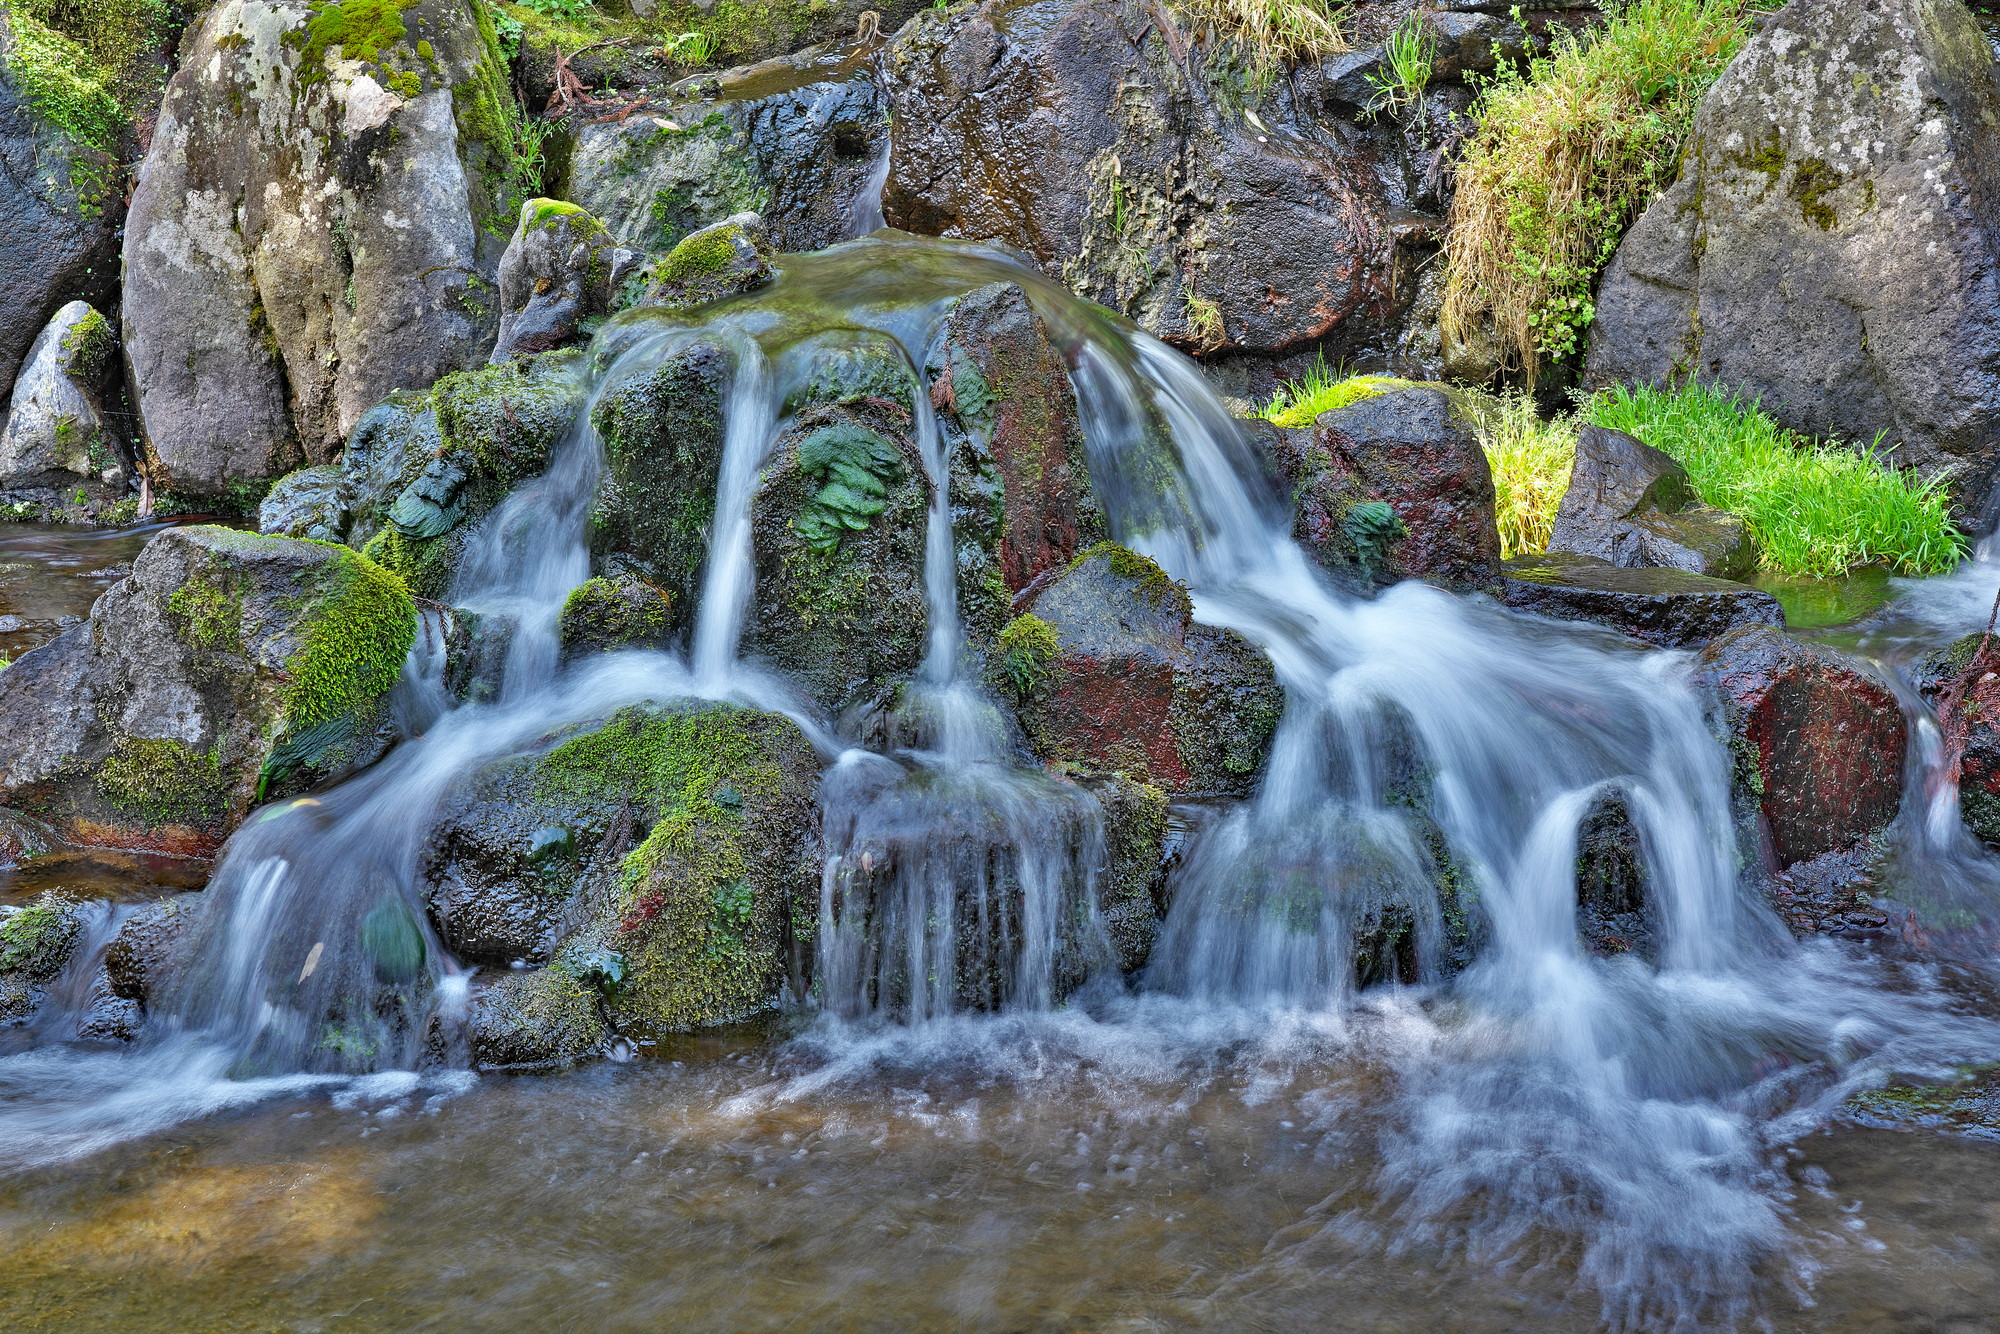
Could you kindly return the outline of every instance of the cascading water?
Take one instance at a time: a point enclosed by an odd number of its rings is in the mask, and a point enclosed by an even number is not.
[[[1742,1316],[1758,1272],[1804,1273],[1773,1186],[1771,1154],[1887,1061],[1940,1062],[1994,1038],[1922,985],[1884,986],[1885,966],[1795,944],[1740,882],[1725,753],[1708,728],[1683,655],[1634,652],[1590,631],[1534,623],[1412,583],[1364,600],[1335,591],[1294,544],[1240,433],[1189,363],[1000,253],[885,235],[783,263],[777,285],[696,313],[626,315],[599,338],[600,389],[701,337],[730,353],[727,419],[706,570],[689,660],[633,651],[561,668],[555,627],[563,596],[589,573],[587,525],[602,456],[587,410],[540,480],[518,489],[474,535],[452,601],[514,627],[499,702],[442,709],[433,636],[421,635],[398,710],[407,739],[381,764],[336,789],[258,813],[217,868],[192,965],[134,1053],[57,1061],[44,1049],[0,1061],[0,1163],[60,1158],[312,1078],[435,1064],[468,980],[428,926],[419,887],[423,840],[451,783],[563,726],[645,699],[746,698],[793,715],[828,755],[816,994],[832,1017],[807,1043],[830,1055],[819,1073],[743,1096],[747,1107],[812,1097],[858,1070],[945,1050],[1016,1073],[1024,1023],[1073,994],[1089,1015],[1050,1016],[1026,1045],[1125,1047],[1152,1072],[1208,1059],[1218,1036],[1287,1063],[1296,1035],[1388,1064],[1394,1080],[1372,1176],[1311,1211],[1273,1267],[1328,1249],[1438,1245],[1489,1266],[1530,1265],[1567,1246],[1614,1324]],[[1260,792],[1210,823],[1184,854],[1162,936],[1138,996],[1081,986],[1109,962],[1098,899],[1105,821],[1089,792],[1021,764],[972,672],[959,613],[951,461],[924,383],[950,301],[989,282],[1019,283],[1070,362],[1096,491],[1115,537],[1187,583],[1199,621],[1239,631],[1267,651],[1288,699]],[[751,504],[798,387],[829,348],[870,338],[899,350],[927,492],[924,653],[914,679],[872,716],[877,749],[843,743],[786,682],[739,658],[754,582]],[[1575,944],[1576,834],[1584,815],[1613,796],[1637,826],[1658,942],[1656,964],[1588,959]],[[1356,1000],[1353,959],[1360,941],[1377,941],[1374,977],[1433,985]],[[917,1023],[846,1025],[837,1019],[885,1015]]]

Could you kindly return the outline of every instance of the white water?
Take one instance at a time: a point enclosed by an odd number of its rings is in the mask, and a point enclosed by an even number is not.
[[[1313,1216],[1325,1236],[1387,1249],[1437,1243],[1491,1265],[1531,1265],[1568,1246],[1614,1326],[1731,1320],[1753,1313],[1759,1272],[1807,1283],[1771,1157],[1868,1079],[1993,1048],[1991,1025],[1947,1012],[1932,971],[1887,969],[1830,945],[1798,946],[1740,881],[1725,752],[1709,731],[1683,655],[1609,647],[1591,632],[1538,625],[1411,583],[1364,601],[1334,591],[1295,545],[1241,438],[1189,362],[988,254],[966,250],[957,289],[1000,276],[1020,280],[1071,357],[1095,489],[1120,537],[1190,584],[1200,620],[1241,631],[1269,653],[1289,699],[1263,787],[1190,848],[1144,994],[1128,998],[1107,984],[1096,900],[1103,822],[1088,794],[1006,762],[990,706],[962,672],[947,462],[926,393],[917,391],[915,433],[933,491],[924,569],[930,623],[920,683],[906,694],[923,744],[889,757],[848,749],[828,774],[818,989],[828,1011],[870,1022],[819,1030],[820,1070],[751,1100],[807,1099],[893,1063],[948,1060],[1027,1080],[1022,1046],[1155,1053],[1168,1064],[1218,1039],[1264,1045],[1274,1066],[1293,1071],[1301,1031],[1316,1055],[1348,1043],[1397,1070],[1369,1203],[1337,1204]],[[782,339],[754,301],[714,332],[737,352],[705,589],[690,668],[663,654],[614,654],[559,674],[554,627],[562,596],[589,571],[584,532],[598,461],[586,415],[541,482],[517,491],[478,532],[453,599],[518,624],[499,705],[410,709],[412,741],[317,805],[274,807],[237,836],[210,890],[212,942],[161,1032],[131,1056],[29,1054],[0,1061],[0,1163],[48,1161],[285,1088],[328,1066],[309,1019],[371,966],[334,951],[314,976],[289,984],[271,960],[297,958],[307,941],[350,940],[382,902],[414,904],[429,969],[404,1015],[372,1015],[364,1068],[418,1063],[430,1010],[465,991],[421,914],[416,858],[451,780],[558,727],[645,698],[733,696],[789,709],[833,750],[822,724],[736,660],[752,583],[749,501],[783,417]],[[1575,943],[1576,823],[1604,792],[1620,794],[1639,828],[1661,943],[1656,964],[1589,959]],[[942,306],[937,281],[899,290],[894,246],[853,247],[876,277],[843,314],[857,326],[891,334],[919,367]],[[1356,1011],[1348,949],[1360,928],[1387,912],[1408,918],[1423,986]],[[1480,945],[1476,963],[1449,981],[1428,818],[1448,846]],[[1159,426],[1172,434],[1178,477],[1162,489],[1147,449]],[[1430,795],[1426,817],[1399,800],[1407,751]],[[1037,1019],[1095,968],[1084,1011]],[[1944,840],[1956,826],[1934,801],[1926,825]]]

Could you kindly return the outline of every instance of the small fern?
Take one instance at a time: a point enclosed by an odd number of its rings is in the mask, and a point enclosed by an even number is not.
[[[859,425],[845,424],[818,430],[801,442],[797,455],[801,471],[824,484],[803,507],[793,526],[811,548],[826,555],[836,551],[845,532],[866,530],[873,518],[885,509],[890,488],[904,480],[903,458],[889,441]]]

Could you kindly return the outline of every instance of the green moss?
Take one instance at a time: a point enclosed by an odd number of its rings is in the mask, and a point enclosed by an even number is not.
[[[1068,568],[1074,571],[1093,559],[1103,559],[1114,576],[1137,583],[1137,591],[1156,607],[1169,598],[1177,601],[1183,614],[1192,614],[1192,605],[1185,586],[1170,576],[1152,559],[1108,540],[1090,547],[1075,557]]]
[[[148,817],[154,823],[210,823],[222,818],[228,807],[228,791],[221,772],[219,747],[204,754],[176,739],[120,737],[113,755],[104,762],[94,781],[100,793],[114,804]]]
[[[241,632],[242,590],[233,579],[226,564],[218,563],[215,568],[191,570],[187,580],[168,599],[169,610],[182,618],[181,637],[192,646],[205,650],[238,653],[242,651]]]
[[[385,53],[406,40],[408,34],[401,12],[413,6],[417,0],[330,0],[311,9],[312,16],[303,29],[286,34],[286,42],[301,48],[300,81],[306,87],[326,78],[325,60],[329,49],[339,48],[342,60],[379,64]]]
[[[580,376],[584,356],[580,350],[568,349],[453,373],[439,380],[432,390],[439,430],[448,450],[469,452],[480,468],[504,486],[542,472],[549,452],[571,425],[584,399]]]
[[[46,979],[58,973],[73,951],[81,935],[73,901],[55,891],[45,893],[33,904],[0,920],[0,973],[22,971],[34,977]]]
[[[108,320],[93,308],[63,335],[60,346],[63,369],[71,377],[88,383],[97,381],[103,374],[116,350],[116,340]]]
[[[99,213],[115,185],[116,154],[126,126],[124,111],[111,88],[114,74],[68,37],[18,10],[9,15],[14,41],[7,68],[36,112],[76,145],[68,160],[69,185],[87,216]]]
[[[736,254],[736,241],[742,238],[741,229],[726,227],[706,231],[687,237],[677,244],[662,263],[658,276],[664,282],[683,282],[696,277],[718,274],[724,270]]]
[[[562,201],[545,198],[538,198],[527,202],[532,211],[527,225],[532,229],[539,229],[550,226],[560,218],[581,216],[594,222],[587,211],[576,205]]]
[[[1810,157],[1799,160],[1788,195],[1800,205],[1802,219],[1817,225],[1822,230],[1830,230],[1837,222],[1836,212],[1824,198],[1845,183],[1845,177],[1822,158]]]
[[[1372,375],[1343,376],[1337,370],[1329,371],[1322,359],[1300,380],[1282,385],[1259,414],[1276,424],[1289,428],[1311,427],[1322,413],[1338,410],[1396,388],[1405,387],[1409,382],[1388,376]]]
[[[996,641],[995,661],[1000,674],[1011,689],[1017,702],[1024,701],[1041,692],[1046,685],[1047,665],[1059,652],[1059,638],[1053,627],[1029,612],[1016,618],[1003,627]]]
[[[362,547],[362,555],[400,578],[408,589],[418,596],[437,598],[444,595],[454,574],[456,558],[462,546],[461,535],[456,532],[432,539],[410,539],[389,527],[380,531]]]
[[[348,548],[326,543],[335,558],[318,574],[301,633],[303,648],[286,663],[292,680],[285,697],[287,728],[295,733],[345,715],[374,701],[394,684],[415,635],[416,611],[403,578]]]
[[[2000,1124],[2000,1063],[1988,1062],[1955,1067],[1952,1077],[1936,1083],[1921,1084],[1898,1081],[1887,1086],[1858,1092],[1850,1097],[1847,1103],[1864,1121],[1902,1123],[1947,1130],[1974,1130],[1990,1135]]]
[[[567,596],[560,617],[560,637],[565,650],[607,650],[634,644],[655,644],[664,640],[671,628],[668,595],[632,580],[618,581],[594,576]]]

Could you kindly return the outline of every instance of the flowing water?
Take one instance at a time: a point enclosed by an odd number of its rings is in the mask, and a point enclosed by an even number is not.
[[[1958,828],[1954,793],[1914,771],[1892,887],[1926,913],[1958,913],[1957,952],[1906,958],[1886,944],[1793,941],[1750,886],[1730,819],[1729,760],[1689,682],[1692,662],[1407,583],[1365,600],[1333,590],[1297,547],[1248,447],[1190,362],[989,249],[882,234],[813,256],[785,257],[773,288],[689,315],[636,312],[601,333],[592,358],[608,385],[701,338],[729,352],[726,438],[691,656],[623,652],[560,669],[554,625],[563,595],[589,572],[584,532],[601,454],[585,413],[541,480],[518,490],[477,531],[452,602],[515,625],[499,700],[452,708],[437,683],[441,636],[420,636],[398,698],[407,741],[343,787],[263,812],[232,840],[205,893],[196,960],[130,1051],[62,1041],[62,1006],[0,1070],[0,1215],[18,1271],[0,1312],[61,1327],[185,1325],[191,1312],[288,1328],[459,1328],[1256,1329],[1330,1320],[1365,1328],[1979,1328],[2000,1290],[1988,1205],[2000,1166],[1983,1144],[1901,1140],[1847,1127],[1837,1113],[1855,1088],[1992,1056],[2000,1037],[1988,984],[1994,865]],[[1169,915],[1149,970],[1117,979],[1097,916],[1104,819],[1089,794],[1021,765],[966,665],[940,428],[920,391],[913,430],[934,494],[926,544],[927,654],[883,751],[863,748],[738,652],[754,574],[749,503],[796,386],[831,349],[893,347],[919,385],[948,302],[986,281],[1019,282],[1071,364],[1095,492],[1117,536],[1190,586],[1198,617],[1263,645],[1288,697],[1268,771],[1253,799],[1185,820]],[[732,698],[793,715],[823,753],[826,856],[813,1006],[747,1030],[664,1040],[646,1060],[541,1079],[457,1071],[452,1033],[472,982],[426,923],[417,886],[424,834],[453,778],[624,702]],[[1657,917],[1655,960],[1588,958],[1575,945],[1577,825],[1608,794],[1632,812]],[[1893,656],[1963,631],[1973,593],[2000,583],[1986,564],[1899,594]],[[1411,928],[1396,984],[1356,990],[1353,942],[1389,919]],[[305,1017],[342,1013],[336,1042]],[[1936,733],[1916,705],[1919,759]]]

